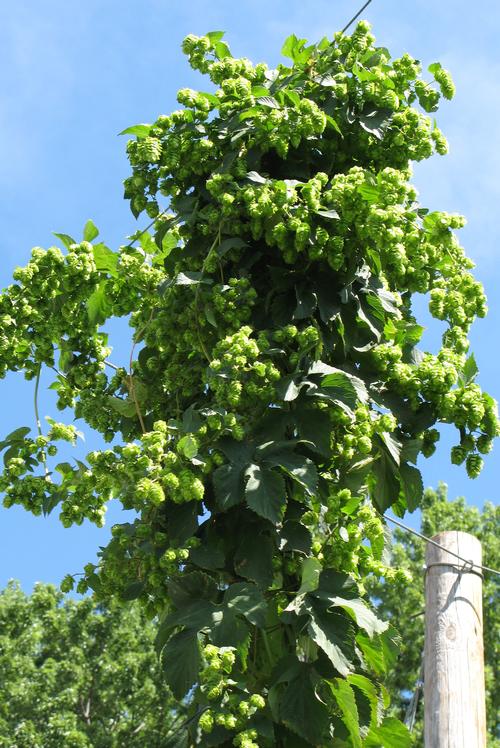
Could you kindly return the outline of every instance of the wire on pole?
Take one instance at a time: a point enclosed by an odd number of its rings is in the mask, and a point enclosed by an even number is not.
[[[442,550],[463,562],[465,566],[464,568],[472,570],[476,568],[486,572],[500,576],[500,571],[478,564],[473,563],[470,559],[466,559],[453,551],[446,548],[437,542],[429,538],[399,521],[386,515],[381,515],[384,519],[395,524],[401,528],[430,544],[441,549]]]

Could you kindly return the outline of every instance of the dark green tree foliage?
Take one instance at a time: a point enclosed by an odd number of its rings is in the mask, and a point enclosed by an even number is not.
[[[106,608],[96,606],[89,598],[79,601],[67,599],[52,586],[38,584],[31,595],[26,595],[12,582],[0,595],[0,745],[4,748],[145,748],[162,748],[176,716],[175,704],[163,678],[153,647],[155,628],[137,604],[124,608],[115,602]]]
[[[401,576],[389,582],[372,580],[368,587],[372,596],[377,602],[377,612],[403,634],[400,652],[396,665],[389,673],[386,684],[393,698],[392,705],[396,714],[404,718],[409,698],[420,673],[424,643],[424,590],[425,542],[397,528],[394,532],[395,543],[392,549],[392,563],[409,574],[406,581]],[[477,537],[482,542],[483,564],[491,568],[500,569],[500,507],[486,502],[482,512],[475,507],[468,506],[462,497],[451,502],[447,501],[447,487],[442,483],[436,491],[430,489],[425,492],[422,504],[421,532],[428,537],[447,530],[457,530],[467,532]],[[498,686],[500,675],[500,588],[497,576],[485,572],[483,584],[483,600],[485,667],[487,695],[488,744],[490,748],[500,748],[500,692]],[[415,729],[416,745],[423,745],[423,708],[421,700]]]
[[[436,62],[429,70],[434,80],[423,81],[419,63],[407,54],[393,61],[385,48],[376,47],[367,23],[360,23],[351,37],[338,34],[315,45],[290,36],[282,51],[290,62],[275,69],[232,57],[221,32],[185,39],[183,46],[192,66],[208,76],[216,92],[179,91],[180,111],[128,129],[132,173],[124,187],[135,216],[145,211],[153,220],[153,233],[140,232],[116,253],[97,240],[97,228],[88,221],[81,243],[59,233],[65,251],[35,249],[29,265],[15,271],[15,281],[0,297],[0,371],[21,370],[38,385],[42,366],[58,369],[53,386],[60,402],[116,446],[89,454],[86,462],[52,464],[57,439],[75,440],[75,428],[51,421],[48,433],[32,437],[25,426],[4,439],[5,471],[1,481],[7,507],[18,502],[36,514],[60,507],[64,525],[88,518],[101,524],[107,501],[114,496],[139,515],[134,522],[113,527],[113,539],[78,584],[80,592],[91,586],[99,600],[138,598],[150,616],[162,614],[157,643],[174,695],[189,698],[191,720],[171,737],[173,746],[405,746],[408,738],[401,724],[382,715],[386,697],[377,680],[394,660],[394,635],[364,602],[361,580],[369,572],[392,574],[382,565],[383,525],[376,511],[415,509],[422,499],[422,480],[415,460],[434,451],[437,421],[456,425],[459,439],[451,457],[475,477],[498,429],[495,402],[476,385],[474,359],[467,356],[469,324],[486,311],[484,294],[453,231],[464,224],[462,217],[421,208],[410,180],[410,162],[446,152],[446,141],[431,117],[441,96],[453,96],[451,76]],[[440,352],[435,356],[417,349],[423,330],[412,314],[412,293],[429,294],[431,314],[447,323]],[[106,320],[130,314],[134,342],[126,368],[110,362]]]

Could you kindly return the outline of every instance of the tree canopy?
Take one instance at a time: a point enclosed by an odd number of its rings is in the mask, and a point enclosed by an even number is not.
[[[167,687],[153,646],[155,626],[147,620],[138,604],[124,608],[113,602],[109,607],[97,606],[89,597],[79,601],[66,598],[51,585],[37,584],[32,594],[28,596],[12,582],[0,595],[0,678],[2,694],[0,705],[0,744],[6,748],[121,748],[162,748],[176,716],[181,715]]]
[[[498,430],[496,403],[475,383],[477,368],[466,338],[472,321],[486,312],[485,295],[454,232],[465,223],[461,216],[421,207],[411,179],[411,162],[446,153],[447,144],[433,117],[441,97],[452,98],[455,86],[439,62],[429,66],[430,81],[422,77],[421,65],[408,54],[394,60],[387,49],[376,45],[368,23],[360,22],[351,36],[339,33],[314,45],[291,35],[281,49],[288,62],[275,68],[232,57],[221,31],[186,38],[182,46],[192,67],[208,77],[209,92],[180,89],[180,110],[126,130],[132,174],[124,182],[133,215],[147,214],[153,222],[115,252],[98,240],[98,229],[89,220],[80,241],[57,233],[61,248],[37,249],[0,297],[0,375],[14,369],[34,381],[37,434],[22,426],[3,440],[5,470],[0,480],[6,507],[18,503],[36,514],[59,508],[62,523],[103,522],[106,503],[113,497],[138,514],[134,522],[117,525],[97,564],[88,564],[77,590],[93,589],[98,600],[139,600],[150,616],[162,616],[156,641],[174,697],[189,701],[189,717],[171,737],[175,746],[407,746],[409,737],[403,725],[383,713],[388,701],[379,679],[394,661],[394,632],[375,615],[364,596],[362,580],[368,572],[391,574],[383,562],[384,529],[380,514],[391,506],[399,515],[420,505],[424,489],[416,458],[431,454],[438,439],[437,423],[455,424],[458,437],[451,456],[475,478]],[[53,371],[59,409],[68,409],[114,446],[89,453],[85,461],[55,462],[59,440],[74,442],[77,428],[51,419],[44,434],[38,413],[39,376],[43,368]],[[413,316],[413,294],[428,294],[431,314],[445,324],[441,350],[435,355],[417,348],[424,329]],[[112,360],[107,320],[130,315],[132,349],[126,366]]]

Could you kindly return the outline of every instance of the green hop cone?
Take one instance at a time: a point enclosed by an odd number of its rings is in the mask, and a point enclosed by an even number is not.
[[[467,451],[464,447],[460,446],[454,446],[451,450],[451,460],[452,464],[459,465],[463,464],[467,457]]]
[[[469,454],[466,461],[466,468],[468,476],[473,479],[479,476],[483,467],[484,462],[482,458],[479,454]]]

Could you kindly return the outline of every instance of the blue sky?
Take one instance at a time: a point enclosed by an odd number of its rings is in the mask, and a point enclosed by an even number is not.
[[[78,235],[86,220],[92,216],[107,244],[117,247],[137,227],[122,196],[121,182],[129,171],[124,152],[125,140],[116,134],[129,125],[149,121],[177,107],[175,95],[179,87],[207,87],[188,66],[179,46],[185,34],[224,29],[234,54],[277,64],[282,41],[290,32],[314,40],[339,30],[363,3],[351,0],[268,0],[203,2],[88,0],[84,3],[73,0],[18,0],[0,7],[0,288],[8,284],[14,267],[27,261],[32,247],[53,245],[52,230]],[[438,122],[449,138],[452,154],[417,166],[414,179],[424,206],[465,213],[469,221],[461,236],[489,296],[489,318],[478,321],[471,336],[484,388],[500,399],[500,358],[498,351],[500,320],[500,266],[498,217],[500,212],[500,64],[497,35],[500,24],[500,6],[493,1],[440,3],[429,0],[374,0],[362,16],[371,21],[379,43],[389,47],[394,55],[408,51],[427,65],[438,59],[453,72],[458,96],[438,113]],[[55,517],[35,518],[20,509],[0,510],[0,587],[14,576],[28,590],[36,580],[59,582],[66,572],[77,572],[107,542],[110,526],[121,517],[117,507],[111,505],[105,530],[86,525],[64,530]],[[475,505],[496,499],[500,475],[497,446],[479,479],[469,482],[464,469],[449,465],[448,448],[452,441],[445,432],[438,455],[421,464],[426,485],[447,481],[451,497],[462,493]],[[1,412],[0,438],[19,425],[33,425],[33,384],[12,375],[0,383]],[[128,330],[116,325],[114,361],[122,362],[129,347]],[[422,305],[429,328],[425,339],[429,350],[436,350],[440,327],[429,319]],[[40,407],[45,414],[57,416],[52,400],[47,396]],[[98,445],[88,433],[84,451]]]

